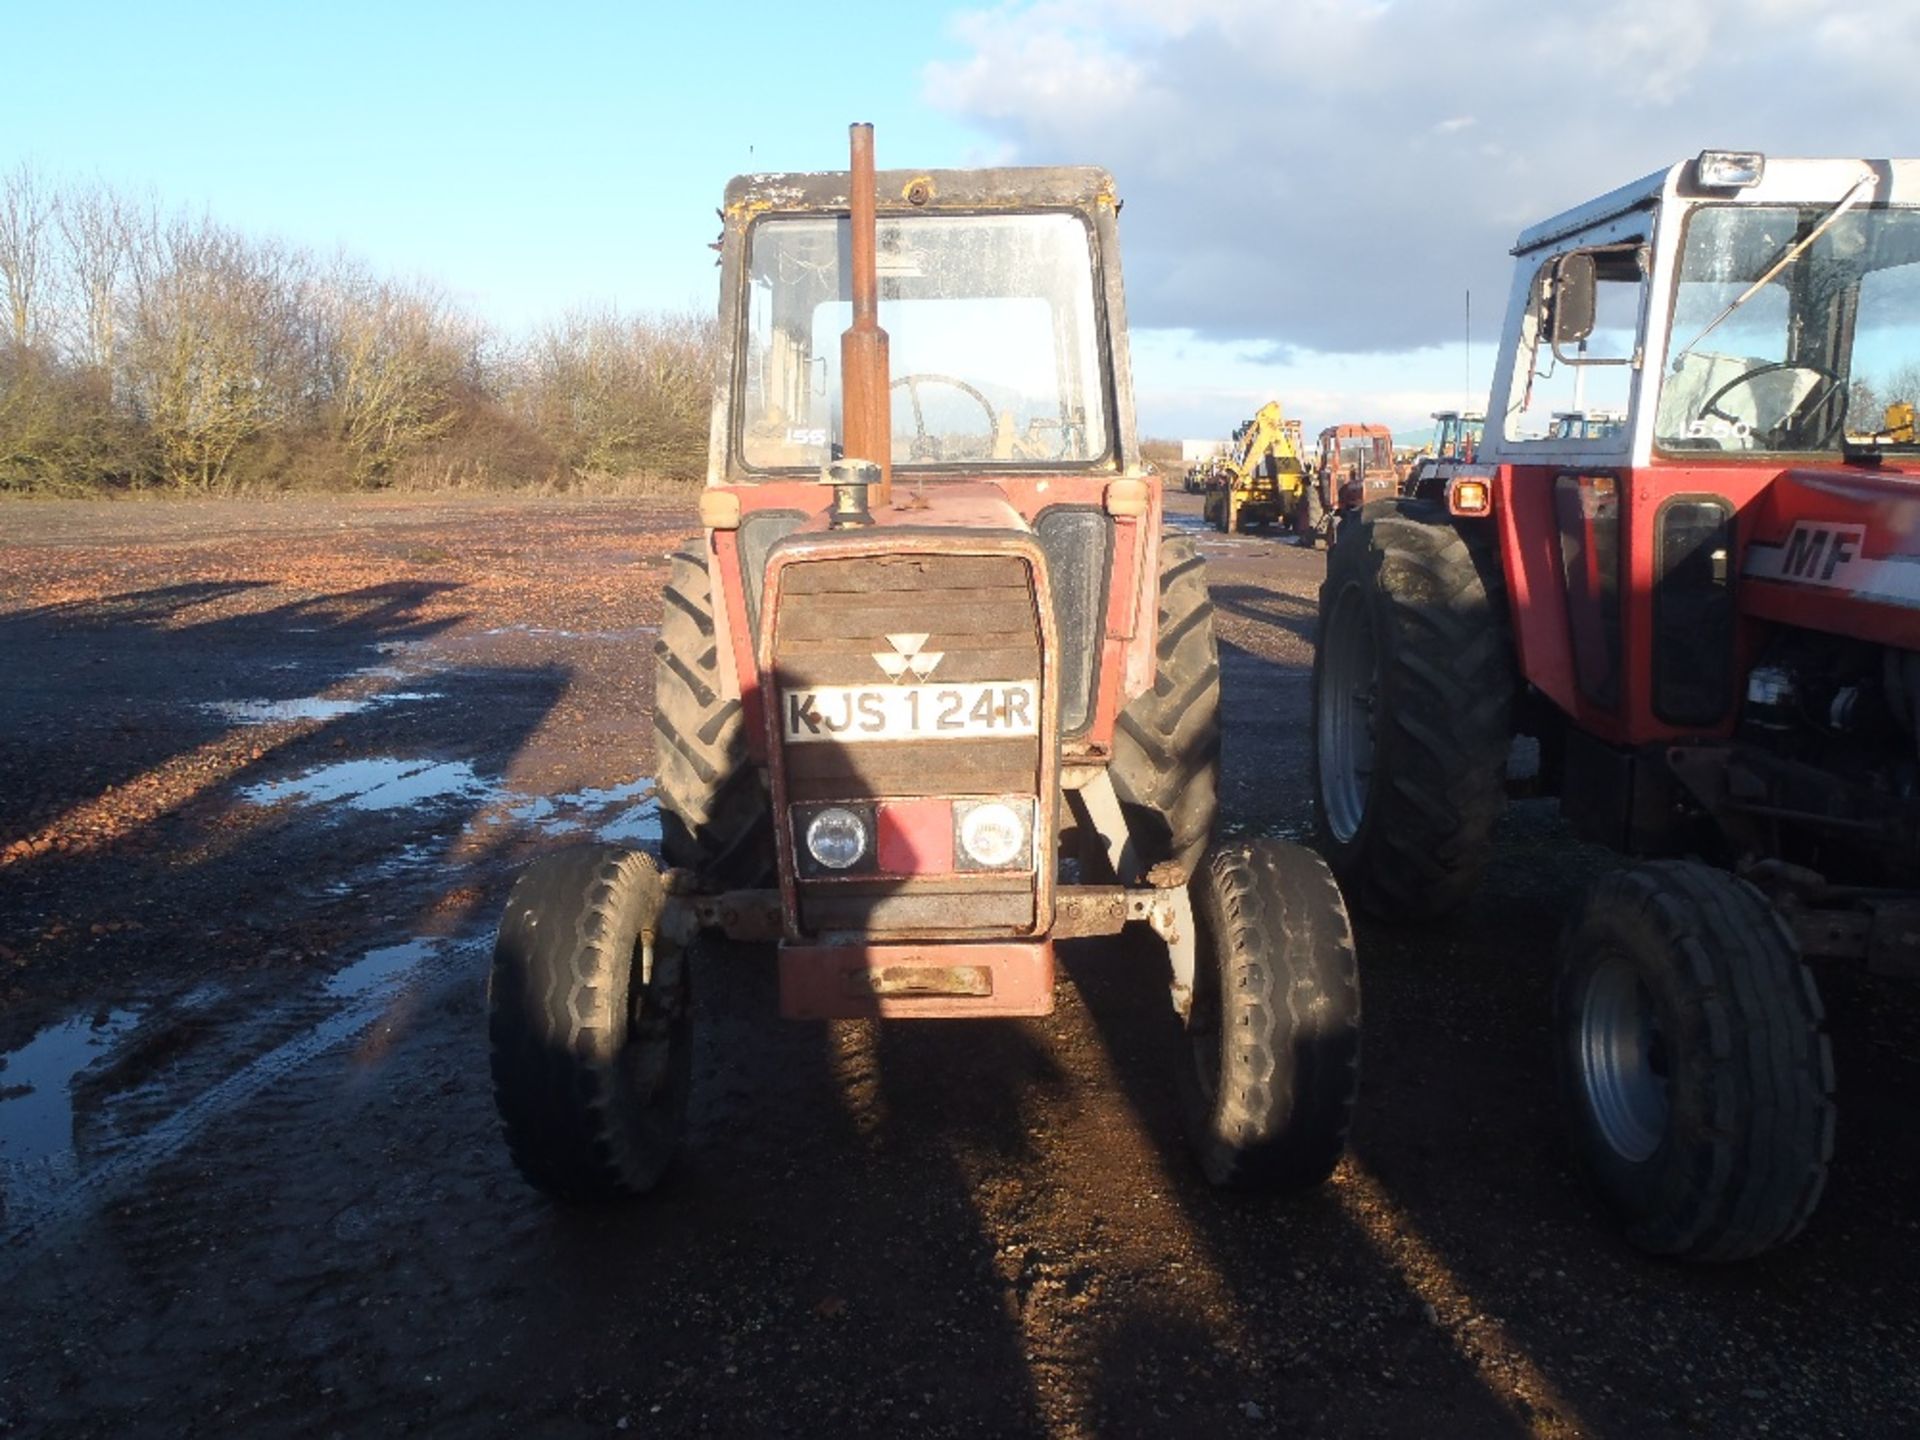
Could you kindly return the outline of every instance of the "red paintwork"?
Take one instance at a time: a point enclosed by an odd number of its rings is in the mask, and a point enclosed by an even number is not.
[[[815,945],[783,944],[778,955],[782,1016],[793,1019],[919,1017],[1045,1016],[1053,1011],[1054,957],[1051,940],[1025,942]],[[896,979],[919,970],[937,981],[936,972],[952,967],[972,967],[986,973],[990,993],[981,995],[874,993],[867,978],[891,971]]]
[[[763,696],[772,689],[774,632],[784,574],[791,565],[825,557],[923,552],[947,555],[1013,556],[1026,562],[1033,581],[1036,628],[1041,639],[1041,696],[1053,696],[1058,684],[1058,646],[1049,579],[1043,551],[1002,494],[987,486],[952,487],[952,493],[915,507],[910,496],[897,495],[888,517],[919,516],[919,520],[894,518],[862,528],[830,529],[822,512],[769,556],[760,609],[760,628],[755,647],[755,693]],[[797,878],[791,831],[786,824],[775,825],[777,868],[787,940],[800,943]],[[761,753],[767,755],[772,813],[784,817],[790,809],[784,753],[777,741],[778,716],[759,703]],[[1057,792],[1062,749],[1053,710],[1043,703],[1036,795],[1044,797]],[[1038,866],[1035,891],[1035,933],[1043,933],[1052,924],[1055,866]],[[933,516],[949,517],[946,525],[935,524]]]
[[[1103,763],[1111,753],[1114,720],[1126,701],[1150,688],[1154,679],[1153,607],[1157,596],[1158,547],[1162,516],[1161,487],[1156,481],[1149,483],[1149,511],[1144,517],[1116,516],[1114,556],[1092,724],[1084,735],[1064,741],[1061,760],[1068,764]],[[990,480],[929,480],[918,486],[905,474],[896,487],[892,505],[875,510],[873,533],[901,527],[1024,528],[1043,510],[1061,504],[1101,506],[1112,475],[1060,476],[1001,476]],[[761,701],[753,635],[748,624],[736,531],[713,531],[709,565],[715,594],[724,598],[723,643],[734,659],[733,676],[743,703],[750,753],[756,764],[767,764],[766,724]],[[760,510],[801,510],[812,517],[801,533],[826,532],[827,487],[815,481],[772,481],[752,485],[716,487],[739,497],[743,517]]]
[[[879,805],[875,826],[876,867],[880,873],[890,875],[952,874],[954,866],[954,833],[952,800],[942,798],[892,801]]]
[[[1920,473],[1896,468],[1787,469],[1743,463],[1657,462],[1644,468],[1500,466],[1493,472],[1494,511],[1521,669],[1527,679],[1585,730],[1606,741],[1631,745],[1661,742],[1703,732],[1678,728],[1656,718],[1651,705],[1655,521],[1661,503],[1677,495],[1717,495],[1733,503],[1736,513],[1735,597],[1743,622],[1739,643],[1743,668],[1773,625],[1784,624],[1905,648],[1920,649],[1920,609],[1837,587],[1755,577],[1746,573],[1751,547],[1785,545],[1797,521],[1863,526],[1867,530],[1861,559],[1920,558]],[[1578,690],[1574,643],[1579,593],[1597,582],[1597,576],[1574,577],[1573,604],[1563,567],[1553,495],[1555,479],[1563,473],[1614,479],[1621,502],[1621,654],[1619,704],[1611,710],[1591,703]],[[1737,719],[1732,711],[1707,733],[1727,735]]]

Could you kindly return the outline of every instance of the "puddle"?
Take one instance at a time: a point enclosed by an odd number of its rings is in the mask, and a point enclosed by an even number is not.
[[[329,721],[387,705],[420,702],[441,698],[436,692],[390,692],[361,698],[328,699],[320,697],[303,697],[281,700],[256,699],[206,702],[200,707],[236,724],[258,725],[307,720]]]
[[[158,1164],[176,1155],[210,1128],[307,1064],[371,1032],[406,1025],[406,1013],[395,1006],[404,986],[431,984],[478,968],[490,945],[490,936],[469,935],[448,939],[420,938],[370,951],[311,990],[289,996],[256,1020],[265,1048],[245,1042],[244,1032],[230,1032],[174,1073],[113,1097],[114,1108],[87,1117],[88,1145],[76,1145],[70,1083],[87,1068],[138,1043],[140,1011],[116,1010],[100,1021],[77,1017],[50,1028],[7,1058],[0,1080],[0,1282],[9,1275],[8,1263],[31,1260],[28,1240],[97,1200],[131,1187]],[[196,991],[157,1013],[160,1024],[199,998]],[[206,1065],[239,1051],[238,1067],[209,1075]]]
[[[439,943],[430,939],[418,938],[403,943],[375,949],[329,977],[322,988],[327,995],[342,999],[355,998],[387,985],[412,972],[437,952]]]
[[[643,777],[620,785],[584,788],[560,794],[503,798],[500,804],[481,817],[478,823],[489,826],[511,823],[534,826],[550,836],[587,832],[603,842],[643,845],[661,840],[659,808],[653,779]]]
[[[656,625],[644,625],[604,631],[581,631],[525,624],[515,624],[487,629],[479,633],[484,636],[523,635],[535,637],[615,641],[657,634],[660,628]]]
[[[487,795],[494,788],[463,761],[440,762],[382,757],[335,762],[312,769],[290,779],[253,785],[241,790],[242,798],[256,805],[272,805],[290,801],[308,804],[343,803],[356,810],[387,811],[439,800]]]
[[[84,1070],[109,1052],[117,1040],[138,1022],[139,1011],[114,1009],[102,1017],[78,1016],[46,1028],[25,1045],[5,1057],[0,1072],[0,1166],[10,1173],[22,1166],[56,1166],[74,1150],[72,1080]]]
[[[595,831],[596,838],[604,842],[642,846],[657,845],[661,839],[661,825],[659,807],[656,799],[650,798],[598,827]]]

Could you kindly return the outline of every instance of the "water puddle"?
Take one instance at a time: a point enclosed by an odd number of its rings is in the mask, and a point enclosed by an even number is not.
[[[513,624],[486,629],[479,633],[486,637],[517,635],[574,640],[580,639],[591,640],[616,641],[658,634],[658,625],[643,625],[604,631],[580,631],[527,624]]]
[[[495,787],[479,776],[467,762],[378,757],[335,762],[315,768],[288,779],[251,785],[241,791],[242,798],[256,805],[273,805],[291,801],[306,804],[343,803],[354,810],[389,811],[431,802],[487,796]]]
[[[261,807],[289,803],[311,806],[339,804],[358,811],[385,812],[434,803],[459,802],[483,806],[472,820],[472,829],[490,829],[506,825],[531,827],[551,836],[587,835],[606,843],[649,846],[661,840],[660,809],[653,779],[644,777],[614,785],[546,795],[525,795],[510,791],[500,779],[481,775],[467,762],[375,757],[328,763],[283,780],[256,783],[241,790],[243,800]],[[415,844],[394,853],[374,869],[377,878],[398,878],[436,860],[441,849]],[[357,889],[365,877],[356,877],[350,884]]]
[[[140,1017],[136,1010],[112,1010],[103,1015],[75,1017],[47,1027],[21,1048],[0,1059],[0,1168],[11,1182],[21,1169],[57,1169],[74,1152],[74,1109],[71,1088],[74,1078],[106,1055]]]
[[[252,1007],[202,1021],[204,1039],[168,1045],[169,1032],[180,1034],[183,1012],[210,1007],[219,994],[196,991],[158,1008],[114,1010],[96,1018],[78,1017],[51,1026],[4,1060],[0,1085],[0,1277],[9,1258],[23,1260],[32,1253],[21,1242],[96,1200],[130,1186],[217,1123],[302,1067],[367,1035],[391,1032],[408,1024],[405,995],[471,969],[486,953],[487,938],[470,935],[451,939],[421,937],[374,949],[324,980],[267,1008]],[[138,1055],[144,1035],[160,1066],[76,1115],[73,1092],[76,1079],[104,1062],[115,1069]],[[114,1084],[110,1067],[99,1083]]]
[[[499,804],[480,817],[478,823],[489,827],[509,823],[534,826],[550,836],[586,832],[602,842],[637,845],[657,843],[661,837],[659,807],[653,780],[644,777],[621,784],[539,796],[504,796]]]
[[[343,999],[359,997],[377,989],[390,986],[409,975],[437,952],[440,943],[431,939],[417,938],[403,943],[374,949],[355,962],[334,973],[324,983],[323,990],[330,996]]]
[[[206,702],[200,707],[235,724],[259,725],[308,720],[328,721],[389,705],[421,702],[441,698],[436,692],[385,692],[368,697],[332,699],[315,696],[279,700],[257,699]]]

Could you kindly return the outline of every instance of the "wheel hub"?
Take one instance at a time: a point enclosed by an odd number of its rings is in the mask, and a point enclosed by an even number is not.
[[[1610,955],[1603,960],[1588,982],[1583,998],[1578,1029],[1579,1069],[1586,1104],[1604,1141],[1629,1163],[1642,1163],[1654,1154],[1667,1131],[1670,1115],[1670,1078],[1666,1040],[1659,1027],[1651,994],[1624,956]]]
[[[1378,661],[1364,595],[1356,585],[1342,590],[1329,614],[1321,643],[1322,676],[1317,705],[1319,789],[1326,822],[1336,842],[1347,843],[1357,834],[1366,812],[1375,752],[1375,715],[1379,682]]]

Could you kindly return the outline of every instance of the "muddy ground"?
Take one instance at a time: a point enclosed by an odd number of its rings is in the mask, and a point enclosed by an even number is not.
[[[0,1142],[0,1432],[49,1435],[334,1434],[1865,1435],[1920,1433],[1919,999],[1914,992],[1826,976],[1843,1100],[1840,1148],[1825,1206],[1802,1241],[1737,1269],[1653,1264],[1613,1237],[1569,1172],[1552,1105],[1545,972],[1559,916],[1608,857],[1574,845],[1541,803],[1515,806],[1484,896],[1454,924],[1410,934],[1361,925],[1367,1056],[1352,1157],[1321,1194],[1286,1203],[1211,1193],[1178,1141],[1164,984],[1149,945],[1070,945],[1056,1014],[1045,1021],[806,1026],[777,1022],[766,960],[744,948],[705,957],[692,1145],[669,1188],[625,1210],[557,1209],[520,1183],[497,1140],[485,1069],[481,988],[489,928],[515,863],[569,839],[651,840],[650,654],[667,554],[693,527],[685,503],[322,501],[257,504],[0,506]],[[1304,833],[1306,680],[1321,555],[1257,537],[1208,537],[1229,704],[1226,815],[1234,832]]]

